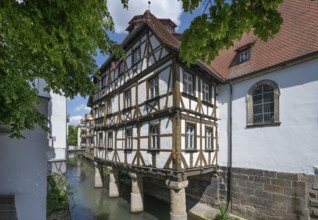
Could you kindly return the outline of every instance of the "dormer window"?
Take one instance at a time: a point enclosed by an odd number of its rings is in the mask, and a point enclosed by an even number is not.
[[[245,49],[241,51],[237,52],[239,53],[238,56],[239,62],[238,62],[239,64],[249,60],[250,58],[250,48],[246,48],[248,49]]]

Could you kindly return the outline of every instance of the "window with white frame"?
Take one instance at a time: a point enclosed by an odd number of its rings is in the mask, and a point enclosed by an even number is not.
[[[126,149],[132,149],[133,140],[132,137],[132,129],[128,129],[125,131],[126,135]]]
[[[274,81],[270,80],[261,80],[253,85],[249,90],[247,96],[247,126],[262,125],[280,125],[279,118],[279,99],[280,91],[278,85]]]
[[[124,97],[124,107],[126,108],[131,106],[131,93],[130,89],[126,91],[125,90]]]
[[[203,83],[203,101],[210,102],[211,98],[210,91],[211,91],[210,87],[211,86],[205,83]]]
[[[154,125],[150,127],[150,148],[153,149],[159,149],[159,127],[158,125]]]
[[[206,133],[205,138],[206,138],[205,142],[206,140],[206,144],[205,146],[207,150],[213,150],[213,130],[210,128],[206,128]]]
[[[195,149],[195,126],[193,125],[188,124],[186,127],[186,149]]]
[[[132,59],[132,63],[133,65],[137,63],[141,60],[141,50],[139,46],[138,48],[137,48],[133,50]]]
[[[194,91],[193,84],[194,84],[193,81],[193,77],[192,75],[185,72],[184,71],[183,78],[183,92],[187,93],[188,94],[193,95],[193,89]]]
[[[155,78],[150,80],[149,81],[149,98],[153,98],[158,96],[159,94],[158,81],[158,77]]]
[[[239,58],[238,56],[239,60],[239,63],[242,63],[250,59],[250,49],[246,49],[244,50],[239,52]]]
[[[107,114],[111,114],[112,112],[112,104],[111,100],[108,100],[107,103]]]
[[[113,148],[113,132],[112,131],[108,131],[108,141],[107,139],[108,148]]]

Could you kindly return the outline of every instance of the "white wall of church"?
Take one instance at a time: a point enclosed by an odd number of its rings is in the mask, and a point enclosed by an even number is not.
[[[233,167],[250,168],[284,172],[314,174],[314,166],[318,165],[317,149],[318,141],[318,59],[296,65],[268,74],[233,84],[232,120],[233,134],[232,138],[233,160]],[[280,126],[257,127],[247,128],[246,96],[249,89],[257,82],[264,79],[268,79],[274,81],[278,84],[280,91],[279,106]],[[228,144],[229,114],[228,110],[230,94],[229,84],[220,87],[217,99],[219,124],[219,165],[224,166],[228,166]]]

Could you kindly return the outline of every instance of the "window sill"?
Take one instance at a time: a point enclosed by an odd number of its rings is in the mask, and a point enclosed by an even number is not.
[[[155,96],[155,97],[147,99],[145,102],[148,103],[150,102],[159,100],[160,96]]]
[[[185,92],[182,92],[182,96],[190,99],[195,101],[199,101],[197,100],[199,99],[192,94],[189,94]]]
[[[204,149],[205,152],[215,152],[215,149]]]
[[[108,147],[107,150],[108,151],[112,151],[114,149],[112,147]]]
[[[130,112],[132,108],[131,106],[129,107],[123,108],[122,111],[123,113]]]
[[[158,148],[150,148],[146,151],[151,152],[160,152],[160,149]]]
[[[213,107],[214,106],[211,101],[204,101],[203,99],[202,104],[208,105],[206,106]]]
[[[185,152],[198,152],[198,149],[191,149],[187,148],[186,147]]]
[[[281,122],[277,122],[273,123],[261,124],[256,124],[246,125],[246,128],[250,128],[265,127],[273,127],[280,126]]]
[[[132,152],[134,150],[131,148],[127,148],[123,150],[126,152]]]

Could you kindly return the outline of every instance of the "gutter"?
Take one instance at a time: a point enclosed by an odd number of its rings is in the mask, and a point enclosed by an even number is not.
[[[229,119],[228,124],[228,162],[227,179],[228,177],[227,186],[228,190],[227,191],[227,211],[229,208],[232,213],[232,109],[233,91],[232,83],[233,82],[229,81],[230,91],[228,116]]]

